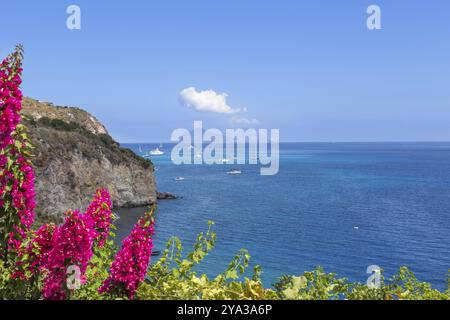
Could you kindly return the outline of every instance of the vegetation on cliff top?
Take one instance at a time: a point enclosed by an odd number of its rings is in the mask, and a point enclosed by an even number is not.
[[[56,117],[50,118],[43,113],[40,117],[36,117],[39,111],[33,109],[41,107],[42,103],[36,102],[28,110],[25,114],[24,122],[30,130],[30,136],[39,154],[41,142],[56,142],[60,150],[51,150],[49,151],[65,154],[67,150],[79,150],[85,158],[100,160],[102,156],[106,156],[113,164],[120,164],[132,160],[138,163],[145,169],[154,169],[151,161],[138,156],[131,150],[120,146],[109,134],[90,130],[83,125],[80,121],[67,121],[67,117],[60,118],[61,115],[66,113],[58,113]],[[87,113],[79,109],[74,109],[81,113]],[[39,159],[38,157],[37,161],[44,161],[47,159]],[[52,106],[49,108],[58,108]]]

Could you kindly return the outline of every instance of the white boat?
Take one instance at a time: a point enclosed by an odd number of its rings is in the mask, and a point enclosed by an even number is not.
[[[156,150],[151,150],[150,153],[150,155],[155,156],[159,156],[164,155],[164,152],[162,151],[158,148],[154,149]]]
[[[183,177],[177,177],[176,176],[175,181],[183,181],[186,179]]]
[[[240,170],[230,170],[232,171],[228,171],[227,174],[230,175],[238,175],[242,174],[242,171]]]

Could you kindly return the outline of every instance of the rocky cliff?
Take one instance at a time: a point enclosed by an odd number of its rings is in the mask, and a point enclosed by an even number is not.
[[[63,214],[67,209],[82,210],[88,205],[91,197],[97,188],[107,187],[110,191],[115,207],[131,207],[148,205],[157,201],[156,186],[153,170],[153,164],[149,161],[135,155],[131,150],[122,148],[111,137],[104,126],[94,117],[82,109],[69,107],[58,107],[51,104],[25,98],[23,102],[23,114],[26,118],[25,123],[28,128],[34,148],[34,163],[36,178],[37,206],[37,213],[41,220],[60,220]]]

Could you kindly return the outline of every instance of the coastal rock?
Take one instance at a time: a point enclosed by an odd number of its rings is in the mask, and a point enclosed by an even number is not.
[[[157,201],[153,162],[137,156],[131,150],[123,148],[109,136],[105,127],[89,113],[78,108],[62,107],[56,107],[48,103],[44,104],[26,97],[23,102],[23,114],[26,118],[25,123],[28,128],[32,144],[35,148],[33,161],[36,178],[37,207],[36,212],[41,221],[60,221],[67,209],[82,210],[87,207],[96,189],[105,187],[109,189],[112,197],[114,207],[134,207],[150,205]]]
[[[167,192],[157,192],[157,199],[160,200],[175,200],[180,198],[177,196]]]

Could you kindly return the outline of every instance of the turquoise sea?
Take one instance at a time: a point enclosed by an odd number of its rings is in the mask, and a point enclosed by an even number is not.
[[[282,274],[300,274],[317,266],[351,280],[365,282],[368,276],[365,271],[369,265],[379,265],[389,277],[403,265],[410,267],[421,280],[431,282],[436,288],[446,288],[446,276],[450,267],[450,143],[287,143],[280,146],[280,172],[274,176],[261,176],[257,165],[192,165],[174,166],[169,158],[173,145],[164,144],[165,155],[152,157],[156,170],[158,189],[176,194],[183,198],[175,201],[160,201],[158,212],[155,245],[156,249],[163,249],[168,239],[174,235],[180,237],[187,249],[191,246],[199,232],[206,230],[208,219],[216,222],[214,229],[218,235],[216,247],[199,269],[210,275],[221,273],[240,248],[247,248],[252,256],[252,263],[262,265],[264,283],[269,286]],[[119,239],[125,237],[144,209],[120,209],[121,219],[117,222]],[[160,144],[126,144],[125,146],[142,155]],[[243,170],[241,175],[232,176],[225,174],[232,168]],[[185,177],[184,181],[175,181],[175,177]]]

